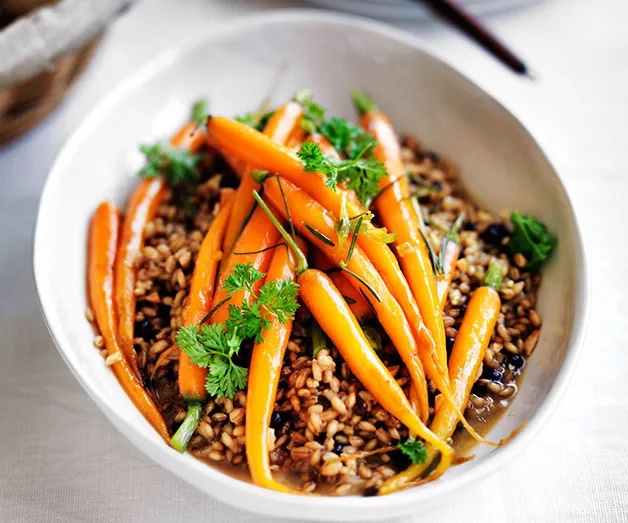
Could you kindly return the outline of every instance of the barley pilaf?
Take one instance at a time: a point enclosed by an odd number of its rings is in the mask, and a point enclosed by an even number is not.
[[[130,221],[140,226],[134,252],[119,249],[101,274],[95,269],[99,243],[117,245],[117,211],[108,203],[100,207],[91,226],[89,275],[90,307],[86,315],[98,331],[95,343],[138,408],[171,444],[229,473],[275,490],[337,495],[358,494],[369,496],[388,493],[435,478],[446,468],[442,463],[465,431],[459,410],[480,432],[505,410],[520,385],[520,376],[539,339],[542,321],[535,309],[542,265],[551,255],[557,242],[541,222],[517,212],[493,215],[468,197],[454,165],[407,136],[396,145],[392,127],[370,99],[360,92],[355,97],[363,128],[326,114],[301,91],[275,112],[248,114],[237,121],[210,117],[207,128],[188,123],[167,146],[142,147],[147,159],[143,181],[129,204],[120,233],[122,244]],[[402,347],[406,342],[383,305],[421,323],[406,343],[420,357],[412,359]],[[392,261],[408,299],[393,286],[393,277],[381,270],[380,253],[395,252],[402,268]],[[285,145],[276,155],[272,150],[260,164],[274,175],[245,167],[252,153],[264,155],[272,142],[250,127]],[[407,232],[394,220],[409,208],[426,226]],[[309,268],[299,258],[291,227],[304,238]],[[294,186],[307,177],[328,180],[319,193],[316,185]],[[108,297],[95,287],[109,277],[115,291]],[[147,195],[144,215],[132,206],[138,193]],[[307,222],[300,217],[317,208],[325,220]],[[132,322],[133,344],[125,349],[125,321]],[[271,212],[288,230],[283,238],[266,213]],[[402,408],[386,407],[383,394],[397,396]],[[382,380],[359,374],[369,361]],[[319,195],[343,194],[339,209]],[[367,279],[371,259],[384,278]],[[99,212],[115,225],[99,228]],[[413,252],[406,233],[425,248]],[[143,391],[130,388],[134,376],[143,383]],[[427,425],[434,432],[435,441],[418,430]],[[411,258],[423,263],[423,281]],[[256,187],[262,195],[256,202],[251,195]],[[449,377],[457,383],[458,391],[450,388]],[[299,168],[301,177],[285,174]],[[247,426],[260,429],[247,435]],[[330,219],[334,230],[323,228]]]

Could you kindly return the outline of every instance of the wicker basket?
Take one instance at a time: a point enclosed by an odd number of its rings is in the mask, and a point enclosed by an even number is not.
[[[29,130],[49,114],[63,99],[71,86],[88,64],[106,27],[137,0],[0,0],[0,144],[6,143]]]
[[[60,104],[71,86],[88,64],[100,40],[100,35],[77,51],[66,55],[56,60],[52,69],[43,72],[27,80],[0,91],[0,144],[3,144],[23,134],[36,125]]]

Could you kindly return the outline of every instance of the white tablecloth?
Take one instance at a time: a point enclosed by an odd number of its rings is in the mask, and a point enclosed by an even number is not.
[[[564,400],[537,440],[511,464],[487,480],[451,497],[443,506],[420,510],[404,521],[527,522],[628,522],[628,286],[623,265],[628,254],[625,211],[628,188],[628,1],[622,0],[548,0],[521,10],[493,16],[489,23],[526,57],[540,78],[535,82],[519,79],[446,27],[430,24],[413,27],[437,50],[513,110],[536,135],[556,165],[574,201],[587,245],[592,279],[592,311],[585,353]],[[75,381],[55,350],[40,316],[31,273],[31,238],[39,194],[49,166],[64,140],[91,107],[116,84],[135,69],[176,42],[194,38],[231,17],[260,8],[295,6],[298,2],[241,0],[214,2],[207,0],[147,0],[111,29],[89,70],[62,106],[36,130],[0,152],[0,522],[141,522],[264,521],[259,517],[218,503],[153,464],[116,432]]]

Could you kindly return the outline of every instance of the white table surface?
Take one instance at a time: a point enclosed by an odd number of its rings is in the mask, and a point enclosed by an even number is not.
[[[628,283],[621,276],[626,255],[626,195],[628,191],[628,2],[624,0],[546,0],[527,8],[490,17],[489,24],[523,54],[540,78],[535,82],[519,79],[449,29],[433,23],[411,26],[435,49],[514,111],[538,138],[559,170],[576,207],[585,239],[592,281],[591,314],[585,351],[567,393],[554,416],[533,444],[505,469],[437,507],[421,509],[402,521],[529,522],[628,522]],[[300,2],[240,0],[147,0],[119,21],[108,34],[93,63],[64,104],[37,129],[0,152],[0,522],[138,522],[267,521],[259,517],[218,503],[153,464],[116,432],[75,381],[51,342],[39,311],[31,271],[32,233],[40,190],[55,154],[84,115],[114,86],[141,65],[178,42],[194,38],[226,20],[257,9],[297,6]]]

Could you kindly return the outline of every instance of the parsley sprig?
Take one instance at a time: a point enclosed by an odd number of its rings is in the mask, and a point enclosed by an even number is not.
[[[399,442],[396,447],[405,455],[409,457],[413,464],[425,463],[427,459],[427,451],[422,441],[418,440],[413,440],[409,439],[404,442]]]
[[[254,112],[250,112],[240,116],[236,116],[235,119],[240,122],[259,131],[263,131],[270,118],[271,118],[275,111],[267,109],[270,103],[270,99],[266,97],[262,102],[258,110]]]
[[[201,157],[186,150],[173,148],[167,145],[158,142],[152,145],[144,145],[140,146],[140,151],[145,155],[146,161],[146,166],[140,171],[139,175],[146,178],[159,177],[164,177],[172,188],[176,188],[182,184],[187,183],[193,185],[199,182],[199,175],[197,167]]]
[[[327,176],[326,185],[334,190],[339,183],[344,183],[347,189],[355,191],[360,201],[365,205],[379,192],[379,181],[387,175],[386,167],[374,157],[365,157],[366,148],[361,151],[355,159],[335,161],[325,157],[322,153],[318,144],[310,142],[303,142],[297,154],[301,160],[306,172],[319,172]]]
[[[245,291],[251,294],[252,300],[243,302],[241,306],[230,305],[226,322],[200,326],[196,325],[181,327],[177,334],[177,344],[189,357],[192,362],[200,367],[209,369],[205,388],[211,396],[233,398],[236,392],[246,386],[248,369],[235,363],[242,343],[246,339],[251,339],[256,343],[263,342],[263,331],[270,327],[272,316],[282,323],[292,320],[298,307],[297,299],[298,285],[290,280],[275,280],[265,282],[255,296],[254,289],[255,283],[265,276],[250,263],[236,265],[223,283],[223,288],[229,297],[240,291]]]
[[[553,253],[558,242],[557,238],[548,229],[546,225],[533,217],[526,214],[522,215],[516,211],[511,214],[511,219],[514,229],[509,241],[508,246],[511,253],[520,253],[524,255],[528,262],[527,266],[533,270],[539,270],[549,259]]]

